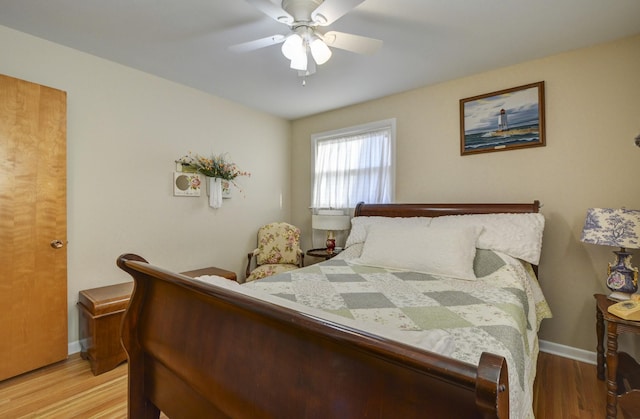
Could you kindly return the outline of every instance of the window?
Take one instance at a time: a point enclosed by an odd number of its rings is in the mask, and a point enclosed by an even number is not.
[[[354,208],[358,202],[375,203],[391,203],[395,197],[395,119],[390,119],[359,126],[312,135],[312,208]]]

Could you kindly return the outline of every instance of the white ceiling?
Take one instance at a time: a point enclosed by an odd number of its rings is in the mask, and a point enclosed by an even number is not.
[[[293,119],[444,81],[557,53],[640,33],[640,0],[367,0],[325,29],[341,31],[384,40],[384,46],[373,56],[365,56],[335,49],[332,58],[307,79],[306,87],[281,53],[279,45],[241,54],[228,51],[229,46],[279,33],[287,34],[288,28],[266,16],[244,0],[0,0],[0,24],[181,83],[287,119]],[[499,89],[512,86],[495,86]]]

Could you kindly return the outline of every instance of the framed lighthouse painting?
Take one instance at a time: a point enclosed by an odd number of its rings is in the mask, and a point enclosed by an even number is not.
[[[490,93],[476,96],[460,100],[460,115],[461,155],[468,155],[472,154],[545,146],[544,87],[544,81],[538,82]]]

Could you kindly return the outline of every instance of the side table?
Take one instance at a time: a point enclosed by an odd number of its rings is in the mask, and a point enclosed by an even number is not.
[[[333,253],[327,253],[327,249],[325,248],[314,248],[314,249],[307,250],[306,255],[319,258],[323,258],[326,260],[333,258],[335,256],[340,253],[340,251],[336,251],[335,249]]]
[[[618,353],[618,336],[623,333],[629,333],[640,334],[640,322],[625,320],[608,312],[608,307],[617,302],[607,298],[604,294],[595,294],[596,304],[597,361],[597,377],[600,381],[605,379],[604,368],[605,363],[604,344],[604,320],[607,320],[606,347],[606,358],[607,372],[606,376],[607,394],[606,418],[611,419],[616,419],[618,403],[625,414],[629,414],[633,417],[640,417],[640,365],[629,355],[625,353]],[[619,374],[618,366],[622,367]]]

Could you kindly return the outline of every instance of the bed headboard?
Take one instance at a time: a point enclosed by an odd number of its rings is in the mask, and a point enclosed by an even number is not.
[[[355,209],[354,216],[374,216],[397,217],[435,217],[449,215],[476,214],[503,213],[535,213],[539,212],[540,204],[537,199],[531,203],[516,203],[468,204],[420,204],[416,203],[398,204],[367,204],[360,202]]]

